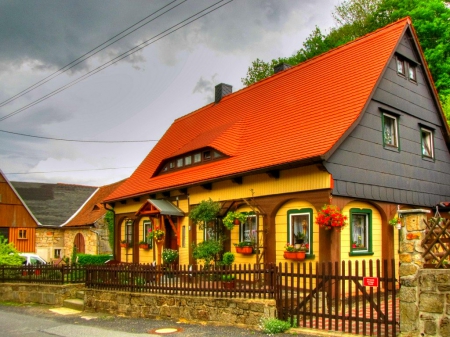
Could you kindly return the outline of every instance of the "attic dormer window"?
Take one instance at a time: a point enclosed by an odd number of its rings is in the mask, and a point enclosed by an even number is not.
[[[212,149],[206,148],[207,149],[199,150],[185,154],[181,156],[169,159],[163,163],[159,173],[165,173],[170,172],[176,170],[184,169],[186,166],[197,165],[208,162],[223,159],[225,156],[218,151]]]
[[[401,75],[406,76],[405,62],[402,58],[398,57],[396,59],[397,69],[397,73]]]

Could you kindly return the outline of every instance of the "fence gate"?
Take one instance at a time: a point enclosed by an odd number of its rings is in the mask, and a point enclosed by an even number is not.
[[[276,295],[278,318],[284,320],[288,320],[300,327],[352,333],[365,335],[388,336],[396,336],[399,319],[399,315],[395,274],[395,262],[384,260],[382,264],[378,259],[375,263],[371,261],[351,261],[339,263],[295,263],[279,265],[278,276],[278,283],[279,287]]]

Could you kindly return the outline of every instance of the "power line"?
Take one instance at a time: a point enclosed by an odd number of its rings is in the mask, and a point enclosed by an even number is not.
[[[37,138],[41,139],[52,140],[70,142],[91,143],[135,143],[152,142],[156,142],[159,140],[113,140],[109,141],[95,140],[81,140],[69,139],[57,138],[31,135],[20,133],[3,130],[0,130],[0,132],[17,135],[27,137]]]
[[[12,175],[16,175],[35,174],[54,173],[73,172],[79,172],[94,171],[113,170],[124,169],[133,168],[137,168],[132,166],[133,167],[123,167],[111,168],[91,169],[70,170],[52,171],[29,172],[6,173],[4,174]]]
[[[9,103],[31,91],[41,86],[56,77],[71,69],[77,65],[83,62],[89,58],[93,56],[137,30],[160,17],[188,0],[185,0],[161,14],[136,28],[125,35],[114,41],[108,44],[106,44],[133,27],[170,5],[177,0],[174,0],[136,23],[94,48],[58,70],[50,75],[39,81],[15,95],[4,101],[0,103],[0,107],[1,107]],[[88,55],[91,53],[105,44],[107,45],[93,53],[94,54]],[[87,57],[84,56],[90,55]],[[78,62],[76,61],[81,60]]]
[[[101,71],[123,59],[133,54],[149,45],[154,43],[167,36],[175,32],[196,21],[210,13],[224,6],[233,1],[231,0],[213,9],[190,21],[171,31],[170,30],[179,25],[189,20],[225,0],[220,0],[214,4],[202,10],[182,21],[176,24],[151,38],[136,46],[128,51],[124,53],[96,68],[77,79],[60,88],[55,90],[48,94],[35,101],[16,110],[0,118],[0,122],[17,114],[49,98],[65,90],[83,80]],[[156,38],[158,39],[151,42],[149,42]],[[156,37],[160,36],[159,38]]]

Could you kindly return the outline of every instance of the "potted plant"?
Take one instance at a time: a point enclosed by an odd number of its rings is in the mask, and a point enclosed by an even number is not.
[[[295,248],[298,249],[300,248],[303,243],[305,238],[305,234],[302,232],[298,231],[297,233],[294,233]]]
[[[211,263],[215,258],[223,249],[221,241],[215,240],[209,239],[211,240],[206,240],[198,244],[194,243],[192,245],[192,253],[193,257],[197,260],[203,260],[205,265],[203,269],[208,269]]]
[[[337,206],[328,204],[323,206],[319,211],[315,219],[316,224],[320,227],[326,230],[330,230],[334,228],[341,231],[346,224],[347,216],[344,216],[341,211]]]
[[[192,220],[194,225],[199,224],[199,227],[202,231],[207,225],[209,223],[216,219],[219,213],[220,209],[220,202],[214,202],[210,197],[208,200],[204,200],[200,202],[198,206],[191,210],[188,217]]]
[[[230,274],[229,275],[231,265],[232,265],[235,259],[235,257],[233,253],[229,252],[225,252],[222,258],[222,265],[223,265],[228,269],[226,270],[227,274],[222,275],[222,287],[225,289],[234,289],[235,287],[235,276]]]
[[[127,247],[131,246],[131,242],[127,242],[127,240],[121,240],[120,246],[124,248],[129,248]]]
[[[145,241],[143,240],[139,242],[139,248],[144,249],[149,249],[149,244]]]
[[[232,230],[234,226],[234,225],[238,225],[246,221],[247,217],[245,214],[239,212],[229,211],[223,219],[223,224],[227,229]]]
[[[250,241],[241,241],[243,242],[235,243],[234,245],[236,249],[236,252],[245,255],[252,254],[253,250],[253,243]]]
[[[158,228],[154,229],[156,230],[149,229],[147,235],[147,239],[149,240],[151,240],[155,239],[156,241],[160,241],[164,238],[165,234],[166,233],[162,230]]]
[[[396,216],[390,220],[388,221],[389,225],[394,226],[395,226],[396,229],[401,229],[402,225],[401,220],[402,219]]]
[[[309,244],[302,244],[300,248],[296,249],[294,245],[287,243],[284,248],[285,248],[284,254],[283,254],[285,259],[298,260],[304,260],[306,257],[306,252],[309,248]]]

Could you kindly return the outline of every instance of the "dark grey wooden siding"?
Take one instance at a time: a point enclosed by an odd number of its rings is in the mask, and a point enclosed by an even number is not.
[[[450,201],[450,154],[442,133],[442,122],[425,77],[425,71],[420,64],[417,68],[417,84],[413,83],[397,74],[395,58],[392,58],[374,95],[359,124],[324,165],[333,176],[335,183],[333,194],[338,195],[426,207],[431,207],[442,201]],[[383,148],[382,127],[382,110],[398,116],[400,151]],[[426,126],[434,130],[434,141],[435,161],[422,158],[420,125]],[[411,37],[407,34],[402,40],[396,52],[419,63]]]

